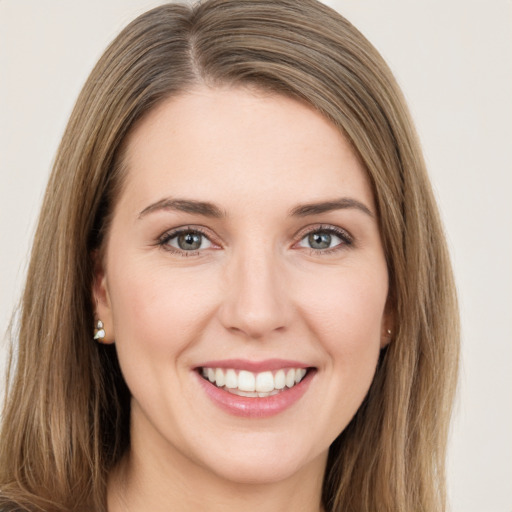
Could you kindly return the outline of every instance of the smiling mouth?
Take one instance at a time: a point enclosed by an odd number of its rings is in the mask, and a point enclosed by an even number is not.
[[[212,384],[218,388],[238,396],[260,398],[274,396],[294,387],[302,381],[310,369],[302,368],[285,368],[274,371],[265,371],[256,373],[250,371],[224,368],[202,367],[198,369],[201,376]]]

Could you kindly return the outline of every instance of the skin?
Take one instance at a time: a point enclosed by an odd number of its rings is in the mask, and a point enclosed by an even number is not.
[[[97,316],[105,323],[107,344],[115,341],[123,374],[132,393],[131,450],[109,480],[109,510],[216,510],[321,511],[321,487],[329,445],[342,432],[359,407],[371,383],[381,347],[386,344],[391,321],[386,311],[388,277],[371,188],[364,167],[343,136],[329,121],[308,106],[282,96],[245,89],[214,89],[200,87],[186,94],[166,101],[142,120],[129,136],[126,152],[126,183],[115,207],[103,262],[98,264],[94,286]],[[219,408],[202,390],[195,370],[202,362],[231,358],[259,361],[275,357],[303,361],[316,370],[305,395],[285,411],[267,418],[237,417]],[[223,216],[219,218],[167,208],[149,207],[167,197],[214,203]],[[199,250],[186,252],[166,233],[176,228],[199,229],[206,235]],[[351,206],[308,215],[289,215],[298,205],[332,201],[342,198],[358,201],[364,208]],[[329,249],[311,248],[308,233],[331,235]]]

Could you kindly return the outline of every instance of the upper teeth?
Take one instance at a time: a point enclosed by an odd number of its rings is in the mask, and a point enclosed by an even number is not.
[[[270,371],[266,371],[258,373],[242,370],[202,367],[202,375],[217,386],[227,388],[227,390],[236,390],[251,393],[262,393],[266,396],[273,392],[281,390],[286,387],[290,388],[301,381],[306,373],[306,369],[300,368],[280,369],[274,373]]]

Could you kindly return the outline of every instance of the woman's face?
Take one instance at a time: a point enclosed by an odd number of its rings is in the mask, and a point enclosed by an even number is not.
[[[98,317],[104,321],[108,342],[115,341],[121,368],[132,395],[132,452],[142,465],[146,459],[160,468],[171,465],[238,482],[274,482],[311,470],[317,473],[324,468],[329,446],[356,413],[372,381],[381,347],[386,343],[388,276],[372,193],[365,170],[347,141],[332,124],[311,108],[286,97],[247,90],[200,88],[164,103],[146,117],[129,136],[125,158],[126,182],[115,208],[103,264],[98,268],[94,287]]]

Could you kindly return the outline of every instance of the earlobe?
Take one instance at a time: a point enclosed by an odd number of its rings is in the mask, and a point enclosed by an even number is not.
[[[96,251],[92,256],[94,264],[94,275],[92,287],[93,302],[94,306],[95,325],[91,327],[92,335],[93,339],[102,344],[113,344],[115,339],[113,325],[112,310],[106,273],[104,267]]]
[[[393,335],[393,331],[390,329],[385,328],[381,336],[381,342],[380,347],[381,349],[385,347],[391,342]]]
[[[102,343],[106,335],[103,323],[101,320],[97,320],[96,327],[94,331],[94,340],[97,340]]]
[[[387,346],[394,338],[396,333],[395,324],[395,314],[393,309],[391,305],[390,306],[391,302],[388,297],[388,301],[386,305],[381,329],[381,342],[380,347],[381,349]]]

